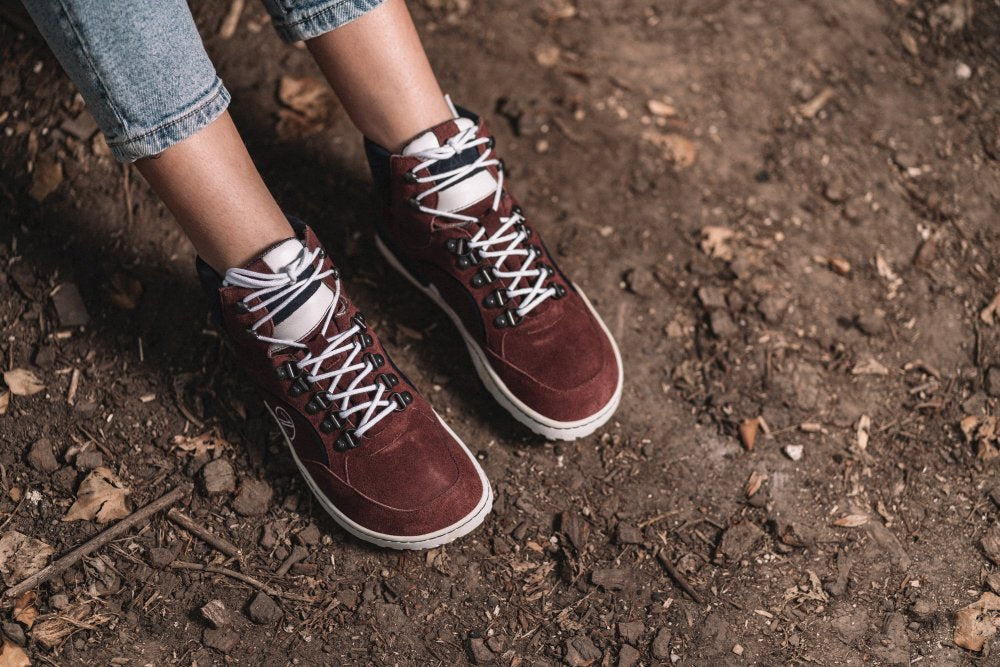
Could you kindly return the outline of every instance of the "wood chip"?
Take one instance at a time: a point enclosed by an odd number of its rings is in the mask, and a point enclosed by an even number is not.
[[[793,108],[792,111],[806,118],[813,118],[822,110],[834,95],[834,90],[830,87],[826,87],[812,99],[803,104]]]
[[[840,527],[859,527],[867,524],[870,519],[869,515],[861,514],[850,514],[841,517],[833,521],[833,525]]]
[[[997,320],[998,309],[1000,309],[1000,291],[997,291],[987,306],[980,311],[980,320],[987,326],[992,326]]]
[[[745,419],[741,422],[738,428],[740,439],[745,449],[749,452],[754,451],[757,435],[760,428],[760,419],[757,417]]]
[[[761,472],[754,470],[750,475],[745,486],[745,494],[747,498],[753,497],[759,490],[768,477],[766,473]]]
[[[873,358],[869,358],[858,363],[852,368],[851,374],[858,376],[863,375],[884,376],[889,374],[889,369],[885,366]]]
[[[859,419],[856,429],[856,442],[858,449],[862,451],[866,450],[870,438],[871,418],[867,415],[862,415]]]

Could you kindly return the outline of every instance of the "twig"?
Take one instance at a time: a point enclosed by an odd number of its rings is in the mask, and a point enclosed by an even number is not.
[[[657,556],[658,559],[669,575],[680,587],[686,593],[698,604],[704,604],[703,599],[694,589],[686,579],[675,567],[664,551],[660,551]]]
[[[46,581],[64,572],[84,557],[115,539],[132,527],[143,522],[157,512],[175,503],[190,492],[190,485],[180,485],[161,497],[129,515],[55,561],[40,571],[5,591],[2,597],[8,598],[17,597]]]
[[[22,495],[20,500],[14,509],[2,524],[0,524],[0,530],[2,530],[11,522],[23,505],[27,497],[26,493]]]
[[[130,183],[130,178],[131,166],[127,163],[123,163],[123,187],[124,201],[126,209],[126,219],[128,228],[131,230],[133,223],[133,201]]]
[[[242,13],[244,8],[245,0],[232,0],[229,8],[220,25],[218,35],[222,40],[230,39],[235,33]]]
[[[195,570],[224,575],[240,581],[256,588],[273,597],[282,597],[290,600],[311,603],[315,603],[315,598],[289,593],[273,588],[262,582],[247,575],[226,568],[182,561],[175,561],[168,566],[174,569],[180,569]]]
[[[183,514],[175,508],[173,508],[167,512],[167,518],[213,547],[222,553],[228,556],[238,558],[242,558],[242,553],[239,548],[227,540],[212,533],[206,529],[195,523],[193,519]]]
[[[285,560],[275,573],[279,577],[283,577],[288,573],[292,566],[298,563],[308,557],[309,553],[308,549],[300,545],[295,545],[290,555]]]

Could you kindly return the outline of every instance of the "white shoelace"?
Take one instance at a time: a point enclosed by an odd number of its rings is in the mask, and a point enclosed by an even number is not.
[[[516,225],[525,220],[518,211],[511,215],[500,217],[501,226],[487,238],[485,227],[481,227],[467,244],[469,248],[478,252],[483,259],[495,259],[493,270],[498,278],[511,279],[506,291],[510,299],[521,299],[514,312],[522,318],[547,299],[558,294],[555,286],[546,287],[545,283],[551,274],[543,267],[530,268],[538,255],[524,243],[528,236],[527,230]],[[412,155],[424,160],[411,171],[416,183],[436,183],[432,187],[417,195],[415,199],[418,209],[423,213],[456,221],[458,226],[480,221],[473,216],[430,208],[419,203],[424,199],[453,185],[483,168],[501,165],[500,160],[494,157],[492,143],[490,137],[477,137],[478,126],[472,126],[448,139],[444,145],[417,152]],[[484,144],[490,144],[475,161],[452,170],[418,178],[415,174],[441,160],[449,159],[467,150]],[[501,166],[497,171],[497,184],[490,210],[497,211],[503,191],[504,172]],[[524,256],[519,270],[502,270],[504,262],[512,256]],[[519,287],[523,278],[525,284]]]
[[[356,421],[354,434],[359,437],[398,408],[398,404],[387,397],[388,388],[382,383],[362,384],[375,367],[362,353],[363,347],[355,335],[363,331],[356,321],[349,329],[328,337],[327,331],[340,303],[341,283],[338,277],[331,303],[325,314],[320,332],[329,343],[320,354],[314,355],[310,352],[294,363],[311,384],[329,380],[329,385],[321,392],[331,405],[339,401],[338,416],[344,420],[356,413],[363,413]],[[236,268],[227,270],[224,284],[256,290],[241,300],[251,313],[265,308],[269,311],[252,325],[251,330],[259,340],[282,346],[309,349],[304,343],[256,334],[259,328],[287,307],[312,284],[334,274],[335,270],[322,271],[322,251],[318,248],[311,251],[304,247],[298,257],[277,273],[264,273]],[[321,368],[326,360],[346,353],[339,367],[323,373]],[[344,376],[357,371],[356,376],[342,389],[337,389]],[[259,297],[261,302],[253,306],[248,302]],[[311,274],[304,276],[311,269]]]

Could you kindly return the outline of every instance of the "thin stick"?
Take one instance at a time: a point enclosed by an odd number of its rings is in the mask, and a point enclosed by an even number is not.
[[[136,525],[142,523],[154,514],[178,501],[190,492],[190,485],[180,485],[158,499],[131,514],[71,551],[38,572],[5,591],[2,597],[15,598],[30,590],[34,589],[42,583],[64,572],[84,557],[115,539]]]
[[[696,603],[700,604],[704,603],[703,599],[695,590],[681,573],[675,568],[673,564],[667,556],[664,551],[660,551],[657,556],[658,559],[669,575],[680,587],[683,591],[687,593]]]
[[[206,529],[195,523],[193,519],[183,514],[175,508],[173,508],[167,512],[167,518],[224,554],[231,557],[241,558],[242,554],[239,548],[227,540],[212,533]]]
[[[309,603],[315,603],[316,599],[286,592],[273,588],[262,582],[249,576],[227,568],[199,564],[182,561],[174,561],[168,566],[174,569],[183,569],[201,571],[218,574],[230,577],[256,588],[273,597],[280,597],[291,600]]]

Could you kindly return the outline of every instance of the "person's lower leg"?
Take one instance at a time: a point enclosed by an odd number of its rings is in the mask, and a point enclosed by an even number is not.
[[[404,0],[388,0],[355,21],[305,42],[355,125],[366,137],[395,152],[419,133],[452,117],[425,53]]]
[[[171,212],[202,258],[219,273],[246,263],[264,248],[295,234],[256,169],[227,111],[203,129],[167,149],[157,157],[138,160],[136,166]]]

